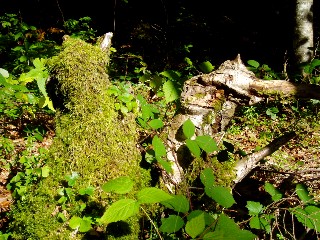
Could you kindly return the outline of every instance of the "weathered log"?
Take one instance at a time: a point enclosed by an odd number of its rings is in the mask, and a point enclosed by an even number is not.
[[[214,72],[193,77],[185,82],[181,96],[181,113],[176,116],[169,127],[164,131],[167,131],[168,159],[173,162],[173,172],[171,182],[178,184],[183,180],[183,168],[181,162],[186,158],[185,151],[181,151],[181,148],[185,147],[185,140],[181,128],[182,124],[188,119],[192,121],[196,128],[195,136],[208,135],[217,139],[219,133],[223,132],[234,115],[236,107],[240,105],[252,105],[262,101],[266,98],[279,97],[285,97],[315,99],[320,99],[320,86],[309,84],[297,84],[282,80],[264,80],[256,78],[254,73],[248,70],[238,55],[235,60],[225,62]],[[258,162],[275,151],[281,146],[287,143],[296,134],[290,133],[275,140],[260,151],[247,156],[238,162],[234,169],[236,176],[233,183],[238,183],[257,166]]]

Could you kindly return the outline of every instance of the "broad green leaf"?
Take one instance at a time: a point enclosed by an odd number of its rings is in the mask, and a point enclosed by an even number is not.
[[[215,220],[210,214],[201,210],[195,210],[191,212],[190,213],[187,217],[187,220],[190,220],[202,214],[204,214],[205,224],[207,226],[212,226],[212,225]]]
[[[257,68],[261,65],[256,61],[254,60],[248,60],[247,63],[251,66],[255,68]]]
[[[49,176],[50,168],[47,166],[45,166],[41,168],[41,176],[45,178]]]
[[[252,201],[247,201],[247,205],[246,206],[249,211],[249,214],[252,216],[258,215],[263,212],[264,207],[261,203]]]
[[[45,64],[46,60],[42,58],[41,59],[37,58],[33,61],[33,66],[34,64],[35,68],[41,69],[45,68]]]
[[[190,139],[193,136],[195,132],[195,124],[194,126],[193,122],[189,119],[185,121],[182,126],[183,132],[186,138]]]
[[[172,173],[173,169],[172,171],[172,165],[170,161],[167,161],[160,158],[158,158],[156,159],[159,164],[163,167],[166,172],[171,173]]]
[[[214,238],[216,237],[214,233],[213,232],[209,232],[205,234],[202,239],[205,240],[215,240],[220,238]]]
[[[186,141],[186,145],[190,151],[195,157],[200,158],[201,152],[201,151],[196,141],[195,140],[187,139]]]
[[[311,196],[309,195],[309,191],[308,191],[306,186],[303,184],[297,184],[296,187],[296,192],[300,200],[304,203],[314,203],[314,201],[313,201]]]
[[[200,179],[204,186],[206,187],[210,187],[214,186],[215,177],[214,176],[213,170],[210,168],[206,168],[203,170],[202,171],[200,175]]]
[[[164,126],[164,124],[162,120],[160,119],[154,119],[150,121],[148,122],[150,123],[148,123],[151,128],[155,130],[160,128]]]
[[[162,204],[166,207],[172,209],[177,212],[185,213],[189,211],[189,202],[187,198],[185,196],[181,195],[173,195],[173,198],[165,201],[162,201],[161,204]]]
[[[128,176],[124,176],[113,179],[102,185],[102,190],[106,192],[114,192],[120,194],[124,194],[129,192],[132,190],[134,183]]]
[[[75,216],[74,216],[70,219],[69,223],[69,227],[73,229],[75,229],[79,227],[80,227],[80,226],[82,219],[82,218]]]
[[[93,195],[95,188],[91,186],[86,187],[88,188],[83,188],[79,190],[79,194],[82,195],[84,195],[93,196]]]
[[[79,217],[74,216],[70,219],[69,224],[69,225],[72,229],[76,229],[79,228],[79,232],[88,232],[91,228],[92,221],[91,218],[85,217],[83,219]]]
[[[199,65],[200,70],[204,73],[209,73],[213,71],[214,67],[209,61],[204,61],[206,62],[203,62],[200,64]]]
[[[115,202],[106,210],[106,211],[100,219],[99,222],[103,224],[108,224],[113,222],[122,221],[123,221],[136,214],[139,212],[139,203],[136,201],[132,199],[122,199]]]
[[[231,207],[234,203],[236,203],[229,189],[225,187],[219,186],[215,186],[211,187],[205,187],[205,193],[219,204],[224,207],[227,208]]]
[[[92,228],[91,226],[92,222],[91,218],[87,217],[84,217],[81,222],[79,229],[79,232],[87,232]]]
[[[176,232],[178,231],[183,227],[184,223],[183,219],[179,216],[175,215],[170,215],[168,216],[170,217],[161,219],[162,224],[161,225],[159,229],[159,230],[163,232],[170,233]]]
[[[138,201],[140,204],[145,203],[156,203],[165,201],[173,198],[173,196],[158,188],[152,187],[148,187],[139,191],[137,194]]]
[[[266,182],[264,187],[265,187],[266,192],[268,192],[271,196],[273,201],[277,201],[281,199],[282,197],[282,193],[276,188],[271,184],[267,182]]]
[[[314,229],[318,232],[320,232],[320,208],[315,206],[308,206],[304,208],[305,209],[299,207],[299,208],[292,209],[291,212],[294,214],[298,221],[308,228],[313,229]]]
[[[213,138],[207,135],[203,135],[205,136],[197,136],[195,140],[201,149],[202,149],[207,153],[211,153],[215,151],[219,150],[216,143],[213,139]]]
[[[197,237],[199,235],[204,231],[205,227],[205,218],[204,213],[201,213],[201,214],[191,219],[186,223],[185,230],[187,234],[193,238]]]
[[[260,216],[255,216],[251,218],[249,223],[251,228],[257,229],[261,229],[269,233],[271,232],[271,227],[270,222],[272,218],[271,219],[269,215],[264,215]]]
[[[169,80],[163,84],[163,90],[165,97],[166,103],[169,103],[174,101],[178,99],[179,98],[179,94],[177,89],[173,82]]]
[[[167,70],[165,71],[164,71],[160,73],[161,75],[166,77],[175,81],[179,81],[180,79],[181,74],[179,72],[171,70]]]
[[[241,230],[237,224],[231,219],[223,214],[221,214],[214,229],[213,233],[209,235],[211,239],[218,240],[216,239],[223,240],[252,240],[256,238],[256,235],[255,235],[249,231],[245,230]]]
[[[167,153],[166,150],[165,146],[160,138],[156,135],[153,138],[152,142],[153,150],[154,148],[156,158],[160,158],[164,156],[166,156]]]

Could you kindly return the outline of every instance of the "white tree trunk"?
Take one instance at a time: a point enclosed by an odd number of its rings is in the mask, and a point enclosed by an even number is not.
[[[294,45],[295,59],[297,65],[309,62],[313,57],[313,51],[314,53],[313,46],[313,0],[296,0],[295,33]]]

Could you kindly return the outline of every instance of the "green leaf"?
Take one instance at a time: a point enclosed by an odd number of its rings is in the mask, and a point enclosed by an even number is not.
[[[210,187],[214,186],[215,177],[214,176],[213,170],[210,168],[205,168],[200,174],[200,179],[204,186],[206,187]]]
[[[72,174],[65,177],[65,178],[68,182],[68,186],[72,187],[72,185],[73,187],[76,181],[79,177],[78,173],[76,172],[72,172]]]
[[[160,128],[164,126],[164,124],[162,120],[160,119],[154,119],[150,121],[148,122],[150,123],[148,123],[151,128],[155,130]]]
[[[165,97],[166,103],[169,103],[174,101],[178,99],[179,99],[179,95],[178,91],[176,87],[172,81],[168,80],[163,85],[163,89]]]
[[[45,166],[41,168],[41,176],[45,178],[49,176],[50,168],[47,166]]]
[[[162,201],[161,204],[168,208],[172,209],[177,212],[185,213],[189,211],[189,202],[187,198],[185,196],[181,195],[173,195],[173,198],[165,201]]]
[[[296,217],[298,221],[308,228],[313,229],[314,229],[318,232],[320,232],[320,208],[315,206],[308,206],[304,208],[305,209],[299,207],[299,208],[292,209],[291,211]]]
[[[153,138],[152,142],[153,150],[154,148],[156,158],[160,158],[164,156],[166,156],[167,153],[166,150],[165,146],[160,138],[156,135]]]
[[[252,240],[256,238],[256,235],[255,235],[249,231],[245,230],[241,230],[237,224],[231,219],[223,214],[221,214],[214,229],[214,233],[210,234],[211,239],[232,240]]]
[[[172,173],[173,169],[172,171],[172,165],[170,161],[166,161],[160,158],[157,158],[157,162],[163,167],[166,172],[171,173]]]
[[[227,208],[231,207],[234,203],[236,203],[229,189],[225,187],[219,186],[215,186],[211,187],[205,187],[205,193],[219,204],[224,207]]]
[[[70,219],[69,223],[69,227],[73,229],[75,229],[79,227],[80,227],[80,226],[82,219],[82,218],[75,216],[74,216]]]
[[[207,153],[211,153],[215,151],[219,150],[216,143],[213,139],[213,138],[207,135],[203,135],[205,136],[197,136],[195,140],[201,149],[202,149]]]
[[[261,65],[256,61],[254,60],[248,60],[247,63],[251,66],[255,68],[257,68]]]
[[[193,122],[189,119],[185,121],[182,126],[183,132],[186,138],[190,139],[193,136],[195,132],[195,124],[194,126]]]
[[[109,181],[103,185],[102,186],[102,190],[106,192],[114,192],[118,194],[124,194],[129,192],[132,190],[134,183],[128,176],[123,176]]]
[[[186,223],[185,230],[187,234],[193,238],[194,238],[199,235],[204,231],[205,227],[205,218],[204,213],[201,213],[201,214],[191,219]]]
[[[170,215],[168,216],[170,217],[161,219],[162,224],[161,225],[159,229],[159,230],[163,232],[170,233],[176,232],[178,231],[183,227],[184,223],[183,219],[179,216],[175,215]]]
[[[75,229],[79,228],[79,231],[82,232],[88,232],[91,228],[92,221],[91,218],[87,217],[82,218],[75,216],[74,216],[70,219],[69,223],[69,227],[73,229]]]
[[[79,194],[82,195],[86,195],[93,196],[93,195],[95,188],[91,186],[86,187],[88,188],[83,188],[79,190]]]
[[[137,195],[138,201],[140,204],[145,203],[156,203],[165,201],[173,198],[173,196],[160,189],[153,187],[148,187],[139,191]]]
[[[35,68],[41,69],[45,68],[45,59],[41,58],[42,59],[37,58],[33,61],[33,66],[34,64]]]
[[[203,62],[200,64],[199,65],[200,70],[204,73],[209,73],[213,71],[214,67],[209,61],[204,61],[206,62]]]
[[[207,226],[212,226],[212,225],[215,220],[210,214],[201,210],[195,210],[191,212],[190,213],[187,217],[187,220],[191,220],[191,219],[196,217],[202,214],[204,214],[205,224]]]
[[[249,214],[252,216],[258,215],[263,212],[264,207],[261,203],[252,201],[247,201],[247,205],[246,206],[249,211]]]
[[[281,199],[282,197],[282,193],[276,188],[271,184],[267,182],[266,182],[264,187],[265,187],[266,192],[268,192],[271,196],[273,201],[277,201]]]
[[[160,73],[161,75],[166,77],[175,81],[179,81],[180,80],[180,76],[181,74],[179,72],[171,70],[168,70],[164,71]]]
[[[91,228],[92,221],[90,217],[84,217],[81,222],[79,229],[79,232],[89,232],[87,231],[91,230],[92,226]]]
[[[136,214],[139,212],[139,203],[136,201],[132,199],[122,199],[115,202],[106,210],[106,211],[100,219],[99,222],[103,224],[108,224],[113,222],[122,221],[123,221]]]
[[[190,151],[195,157],[200,158],[201,151],[196,141],[195,140],[187,139],[186,141],[186,145]]]
[[[302,184],[297,184],[296,187],[296,192],[300,200],[304,203],[314,203],[314,201],[313,201],[311,196],[310,196],[308,191],[306,185]]]
[[[270,222],[272,218],[271,216],[267,215],[263,215],[261,216],[255,216],[250,219],[250,223],[249,223],[251,228],[257,229],[261,229],[269,233],[271,232],[271,227]]]

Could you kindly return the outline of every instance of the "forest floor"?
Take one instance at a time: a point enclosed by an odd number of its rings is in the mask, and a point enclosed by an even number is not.
[[[287,187],[297,183],[304,183],[311,189],[309,189],[320,201],[320,128],[319,113],[316,113],[311,116],[299,119],[299,124],[303,125],[304,131],[297,134],[297,136],[273,154],[269,156],[242,182],[237,190],[247,200],[257,200],[264,195],[262,192],[264,183],[269,182],[283,190],[293,191]],[[11,169],[7,166],[14,166],[14,161],[19,161],[19,157],[27,146],[27,135],[25,129],[27,125],[42,126],[46,131],[42,141],[35,141],[33,144],[33,152],[37,155],[37,149],[42,148],[47,148],[51,145],[55,135],[54,126],[54,116],[44,114],[36,115],[36,121],[28,118],[14,121],[0,121],[0,129],[3,135],[12,140],[14,147],[10,153],[4,154],[6,158],[2,157],[1,161],[2,165],[0,173],[0,229],[6,226],[8,221],[6,216],[13,201],[11,193],[6,187],[12,177],[20,169]],[[237,115],[228,129],[224,134],[223,140],[233,144],[236,150],[240,150],[249,153],[267,145],[270,141],[288,131],[292,130],[297,124],[297,119],[289,118],[285,116],[273,119],[268,116],[262,114],[258,114],[250,107]],[[259,184],[251,184],[255,182]]]

